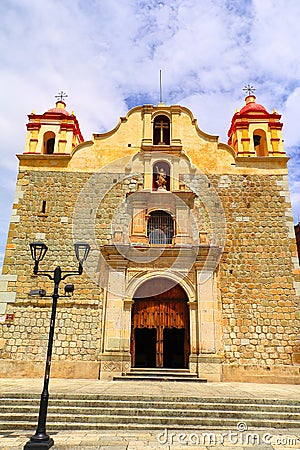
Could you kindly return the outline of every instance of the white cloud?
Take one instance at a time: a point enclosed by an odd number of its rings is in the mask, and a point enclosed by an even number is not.
[[[285,145],[289,147],[291,146],[300,145],[299,121],[300,101],[300,86],[290,93],[285,103],[283,114],[285,124],[284,125],[284,129]]]
[[[240,108],[244,105],[242,87],[249,82],[256,87],[257,101],[271,110],[275,107],[283,116],[286,147],[291,156],[291,184],[294,202],[298,211],[299,174],[297,170],[295,146],[299,145],[298,108],[300,97],[300,69],[299,30],[300,2],[294,0],[278,0],[75,0],[3,0],[0,4],[1,25],[0,34],[0,49],[1,61],[0,80],[2,85],[0,116],[2,183],[10,187],[1,193],[5,206],[3,220],[8,222],[17,161],[14,154],[23,151],[26,129],[27,115],[33,109],[40,114],[54,105],[54,95],[62,89],[68,93],[67,103],[69,110],[75,110],[85,138],[90,139],[92,133],[105,131],[115,126],[120,115],[126,114],[128,102],[131,106],[135,100],[157,103],[159,96],[159,69],[163,68],[163,90],[165,103],[181,103],[191,108],[203,131],[221,135],[222,141],[226,141],[226,134],[236,107]],[[1,232],[0,239],[2,248],[7,235]]]
[[[300,13],[300,4],[298,0],[290,0],[287,2],[284,0],[266,0],[262,1],[258,0],[253,0],[253,4],[255,12],[255,19],[253,23],[251,35],[252,43],[252,56],[258,75],[262,72],[272,74],[271,78],[276,79],[281,79],[286,78],[286,82],[295,79],[299,76],[300,69],[299,50],[300,30],[297,24]]]

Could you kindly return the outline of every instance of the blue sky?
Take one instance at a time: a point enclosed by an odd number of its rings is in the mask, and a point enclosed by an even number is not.
[[[32,110],[39,114],[54,106],[56,94],[62,90],[68,93],[67,108],[75,111],[85,139],[89,140],[92,134],[109,130],[117,123],[119,116],[125,115],[129,107],[144,103],[157,103],[159,99],[159,68],[163,70],[163,100],[168,104],[180,104],[191,108],[200,126],[205,132],[217,135],[225,142],[232,115],[244,105],[243,87],[249,83],[255,86],[257,101],[271,111],[275,108],[283,116],[285,148],[289,156],[290,184],[295,222],[300,219],[300,195],[299,150],[300,138],[299,115],[300,93],[300,0],[77,0],[1,0],[0,5],[0,73],[1,88],[0,121],[1,142],[0,151],[1,209],[0,224],[0,262],[3,257],[18,167],[15,155],[23,151],[25,141],[27,116]]]

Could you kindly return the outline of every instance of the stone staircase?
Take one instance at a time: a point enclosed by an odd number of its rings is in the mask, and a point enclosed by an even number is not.
[[[155,368],[131,368],[130,372],[113,378],[114,381],[153,381],[184,382],[207,382],[207,380],[198,378],[196,374],[190,373],[189,369],[177,369]]]
[[[56,430],[135,430],[192,429],[230,428],[235,431],[239,422],[246,423],[248,427],[285,428],[300,428],[300,419],[299,402],[290,400],[226,398],[203,398],[178,396],[162,398],[158,396],[145,395],[141,396],[112,396],[101,394],[61,394],[50,395],[47,422],[47,429],[50,433]],[[36,428],[39,405],[39,396],[27,394],[6,394],[0,396],[0,432],[20,430],[32,430]],[[149,390],[152,386],[148,385],[144,388]]]

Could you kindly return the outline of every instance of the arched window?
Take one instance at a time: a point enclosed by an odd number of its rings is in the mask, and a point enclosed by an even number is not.
[[[269,155],[267,147],[266,135],[265,131],[261,130],[257,129],[259,130],[255,130],[253,134],[254,147],[257,156],[267,156]]]
[[[151,213],[148,221],[147,228],[147,235],[149,240],[149,244],[159,244],[163,245],[168,244],[172,244],[174,233],[174,223],[172,218],[170,214],[164,211],[158,210],[160,211],[155,211]]]
[[[153,144],[156,145],[170,145],[170,121],[167,116],[162,115],[158,115],[160,116],[155,117],[153,125]]]
[[[153,164],[152,182],[152,187],[153,191],[160,191],[165,190],[170,191],[170,168],[169,164],[165,161],[158,161]]]
[[[43,149],[43,153],[46,154],[52,154],[54,153],[55,139],[55,134],[52,132],[49,131],[44,134]]]

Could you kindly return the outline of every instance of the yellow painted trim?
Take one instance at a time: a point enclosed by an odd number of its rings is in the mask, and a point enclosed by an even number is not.
[[[128,112],[124,118],[124,116],[119,118],[119,120],[116,126],[112,129],[104,133],[94,133],[93,136],[95,140],[99,139],[104,139],[113,135],[114,134],[115,134],[122,124],[122,123],[126,123],[128,120],[129,116],[138,111],[142,111],[143,106],[137,106],[128,111]]]
[[[194,116],[190,109],[186,108],[188,107],[179,106],[183,112],[184,111],[190,118],[192,123],[192,125],[194,125],[197,132],[199,136],[200,136],[206,140],[213,142],[218,142],[219,140],[219,136],[217,135],[213,135],[206,133],[201,129],[200,128],[198,124],[198,121]]]
[[[273,169],[282,168],[287,168],[287,164],[290,158],[286,156],[266,156],[262,157],[252,156],[250,157],[236,157],[236,163],[237,167],[261,168]]]
[[[29,167],[33,169],[35,168],[40,169],[44,168],[47,170],[54,170],[58,168],[67,168],[68,164],[71,159],[71,155],[61,154],[42,154],[36,153],[38,154],[18,154],[16,155],[20,162],[20,167]]]
[[[153,108],[151,115],[151,122],[158,114],[163,114],[167,115],[170,120],[172,120],[172,109],[174,109],[174,105],[172,106],[168,106],[160,107],[152,105],[144,105],[135,107],[128,111],[125,117],[120,117],[118,122],[116,126],[112,129],[104,133],[94,133],[93,136],[94,140],[102,140],[111,136],[116,133],[122,124],[127,122],[130,116],[135,113],[139,112],[143,113],[143,108],[147,106]],[[176,105],[180,112],[184,112],[190,117],[192,124],[195,128],[198,135],[204,139],[211,142],[219,142],[219,136],[205,133],[204,131],[200,129],[197,119],[195,119],[193,113],[186,107]]]
[[[228,152],[229,153],[235,158],[237,157],[236,153],[233,147],[229,146],[228,144],[224,143],[220,142],[222,143],[218,143],[218,149],[222,149]]]
[[[76,152],[84,148],[94,145],[94,141],[90,140],[91,141],[85,141],[76,146],[72,151],[71,156],[73,157]]]

